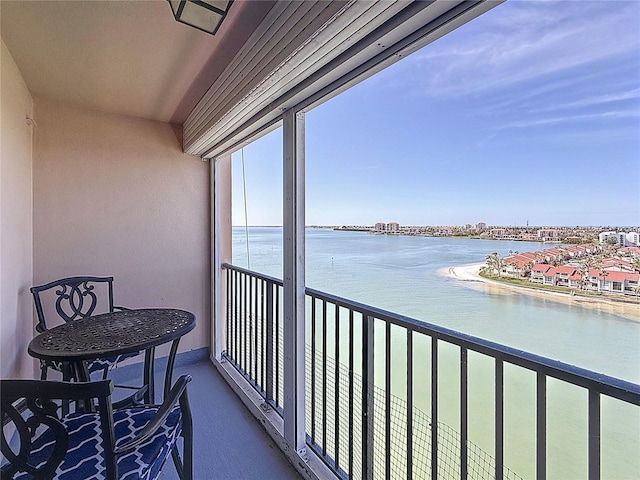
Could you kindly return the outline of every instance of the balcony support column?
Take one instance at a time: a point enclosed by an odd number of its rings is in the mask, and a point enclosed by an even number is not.
[[[304,113],[291,110],[283,113],[283,170],[284,210],[283,214],[284,236],[283,254],[284,276],[283,300],[284,306],[284,435],[286,441],[302,458],[306,459],[305,422],[305,169],[304,146]]]
[[[211,221],[212,238],[211,249],[211,279],[212,293],[211,312],[212,326],[211,330],[212,340],[211,356],[213,360],[221,361],[223,353],[226,349],[226,324],[227,306],[226,279],[222,271],[221,264],[232,262],[231,189],[231,155],[229,154],[210,161],[211,187],[211,206],[212,210]]]

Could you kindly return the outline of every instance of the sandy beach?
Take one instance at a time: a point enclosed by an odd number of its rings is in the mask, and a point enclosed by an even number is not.
[[[617,315],[630,320],[640,322],[640,305],[605,298],[567,294],[559,292],[544,291],[539,289],[510,285],[484,278],[479,275],[479,271],[486,264],[478,263],[440,269],[438,273],[459,281],[468,287],[500,295],[524,294],[538,297],[561,303],[592,309],[596,309],[606,313]]]

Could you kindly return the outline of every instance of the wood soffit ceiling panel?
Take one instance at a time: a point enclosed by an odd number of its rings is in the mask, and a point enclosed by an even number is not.
[[[1,0],[0,5],[0,34],[34,98],[54,100],[86,108],[173,123],[181,124],[212,83],[224,70],[274,5],[275,1],[235,1],[216,35],[212,36],[176,22],[173,18],[169,4],[165,0],[91,1],[17,1]]]

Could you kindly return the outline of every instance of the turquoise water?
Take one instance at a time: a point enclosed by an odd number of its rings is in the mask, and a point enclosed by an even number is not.
[[[484,289],[474,289],[457,280],[441,275],[438,271],[453,266],[483,262],[488,253],[496,251],[505,257],[511,251],[533,251],[549,247],[539,243],[442,238],[375,235],[359,232],[345,232],[322,229],[306,229],[306,283],[309,287],[554,359],[640,384],[640,324],[600,310],[569,305],[522,294],[506,294]],[[584,478],[586,474],[586,393],[560,382],[548,381],[548,478]],[[505,464],[527,479],[534,476],[534,446],[535,378],[531,373],[515,367],[505,367]],[[640,418],[637,411],[604,398],[602,418],[603,478],[622,479],[640,478]],[[493,450],[493,374],[491,362],[471,356],[470,361],[470,439],[491,454]],[[282,231],[278,228],[249,228],[250,269],[282,279]],[[453,348],[440,350],[441,377],[440,398],[444,405],[457,403],[457,354]],[[247,267],[247,256],[244,229],[234,229],[233,248],[235,265]],[[428,413],[428,378],[425,382],[416,381],[416,404]],[[428,346],[416,341],[414,370],[419,379],[421,358],[429,359]],[[454,426],[458,423],[457,408],[441,411],[442,421]],[[403,375],[394,375],[394,394],[404,395]],[[395,354],[402,358],[403,340],[393,341]],[[376,372],[377,384],[382,377]]]

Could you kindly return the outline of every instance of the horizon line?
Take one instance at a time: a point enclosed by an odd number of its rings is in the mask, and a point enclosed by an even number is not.
[[[630,225],[530,225],[526,226],[512,225],[491,225],[487,224],[486,229],[493,228],[539,229],[546,228],[590,228],[613,229],[640,229],[640,226]],[[370,225],[362,224],[308,224],[304,228],[330,228],[353,227],[375,227],[375,224]],[[283,228],[283,225],[232,225],[232,228]],[[399,224],[398,222],[399,227],[466,227],[459,225],[433,225]],[[394,223],[392,222],[379,222],[382,223]],[[475,229],[475,224],[470,226]]]

